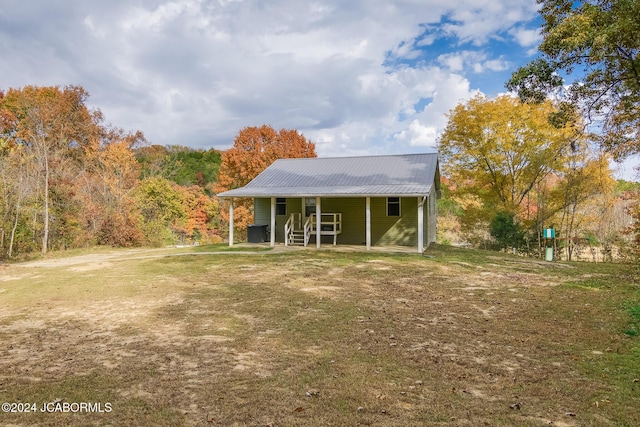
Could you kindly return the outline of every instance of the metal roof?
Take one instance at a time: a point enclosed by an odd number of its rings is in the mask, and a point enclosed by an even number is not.
[[[244,187],[219,193],[220,197],[315,197],[396,196],[427,195],[434,186],[439,193],[439,174],[437,153],[418,154],[324,158],[278,159],[248,184]]]

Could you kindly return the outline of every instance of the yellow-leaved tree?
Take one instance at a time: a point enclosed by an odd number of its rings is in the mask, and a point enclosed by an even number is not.
[[[547,175],[564,167],[568,154],[580,136],[579,121],[568,119],[564,125],[551,125],[549,117],[558,111],[553,103],[548,101],[535,105],[526,104],[510,96],[502,96],[492,99],[482,96],[477,96],[458,106],[449,114],[449,122],[439,141],[439,151],[443,167],[443,172],[455,185],[454,197],[462,199],[475,198],[479,203],[468,204],[462,217],[463,230],[488,229],[490,224],[503,233],[502,240],[514,246],[522,243],[517,228],[521,226],[528,213],[529,197],[534,189]],[[506,220],[505,224],[492,224],[497,220]]]

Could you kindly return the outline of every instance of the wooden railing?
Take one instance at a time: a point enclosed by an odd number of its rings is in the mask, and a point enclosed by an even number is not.
[[[334,235],[334,240],[333,244],[336,245],[337,241],[337,235],[342,232],[342,213],[321,213],[320,222],[320,235]],[[316,232],[317,228],[316,214],[312,213],[305,224],[305,247],[308,240],[307,234],[312,235]],[[309,230],[307,230],[307,223],[310,223]]]
[[[302,217],[300,213],[292,213],[285,224],[284,234],[285,236],[285,246],[286,246],[293,241],[293,234],[295,230],[300,230],[301,228]]]
[[[313,213],[312,215],[308,217],[304,225],[304,244],[305,248],[307,246],[312,233],[311,232],[314,228],[313,221],[312,223],[312,218],[314,217]]]
[[[302,217],[300,213],[292,213],[285,224],[284,233],[285,231],[285,246],[294,243],[294,241],[300,242],[300,232],[302,232],[303,236],[302,244],[306,247],[311,237],[316,234],[317,226],[317,215],[314,213],[307,218],[304,224],[302,224]],[[334,236],[333,243],[335,246],[337,242],[337,235],[342,232],[342,213],[322,213],[320,220],[320,235],[330,235]]]

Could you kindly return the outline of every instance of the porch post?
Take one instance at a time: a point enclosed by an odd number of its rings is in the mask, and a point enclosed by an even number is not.
[[[371,248],[371,199],[370,197],[366,197],[366,250],[370,250]]]
[[[233,202],[233,198],[230,198],[229,217],[229,246],[233,246],[234,234],[234,219]]]
[[[276,218],[276,199],[275,197],[271,197],[271,206],[270,227],[270,246],[273,247],[275,246]]]
[[[321,199],[320,197],[316,197],[316,248],[320,250],[321,244]]]
[[[418,197],[418,253],[422,254],[424,250],[423,234],[424,226],[424,219],[423,215],[425,198]]]

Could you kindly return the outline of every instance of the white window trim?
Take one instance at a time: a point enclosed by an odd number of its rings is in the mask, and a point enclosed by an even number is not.
[[[387,197],[386,200],[386,216],[389,217],[401,217],[402,215],[402,207],[401,198],[399,197]],[[390,200],[391,198],[396,199],[398,199],[398,215],[389,215],[389,210]]]
[[[286,216],[287,214],[287,199],[278,197],[277,199],[276,197],[276,212],[277,216],[278,207],[284,205],[285,214],[280,214]]]

